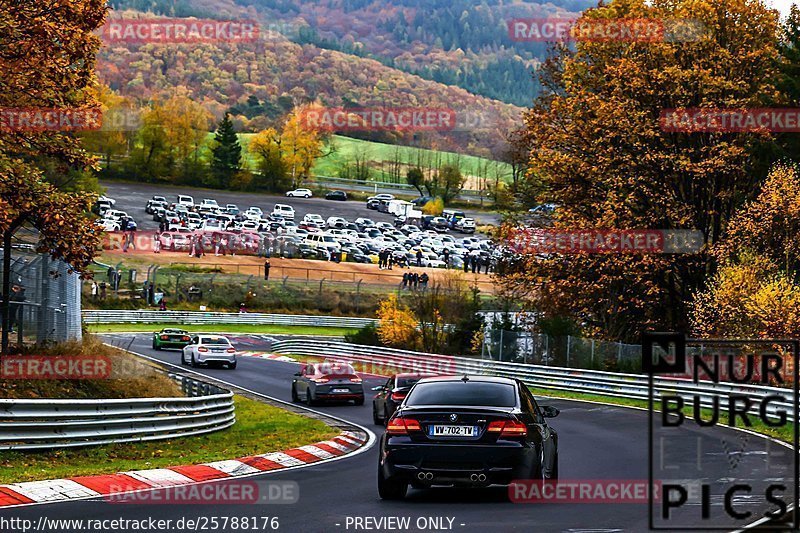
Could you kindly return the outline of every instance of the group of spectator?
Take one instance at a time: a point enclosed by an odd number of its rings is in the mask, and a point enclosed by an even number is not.
[[[429,277],[427,273],[423,272],[421,275],[415,272],[407,272],[403,274],[402,283],[402,289],[410,288],[409,289],[415,290],[419,287],[421,287],[423,291],[427,289],[427,285],[429,281]]]
[[[491,264],[491,258],[487,256],[475,255],[465,253],[463,256],[464,273],[469,272],[471,268],[471,273],[480,273],[481,267],[483,267],[485,275],[489,273]]]

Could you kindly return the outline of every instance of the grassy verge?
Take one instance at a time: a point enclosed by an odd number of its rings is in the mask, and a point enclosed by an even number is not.
[[[648,409],[648,402],[642,400],[612,397],[600,395],[543,389],[528,387],[537,398],[548,397],[570,399],[580,401],[591,401],[614,405]],[[750,415],[751,427],[743,426],[740,418],[736,419],[737,427],[772,437],[778,440],[789,443],[793,443],[794,424],[788,423],[780,427],[772,427],[767,425],[758,417]],[[723,407],[721,402],[718,425],[729,425],[729,420],[727,409]],[[701,410],[702,420],[711,420],[712,411],[705,408]],[[687,422],[693,417],[692,407],[683,409]],[[658,401],[653,407],[659,411]]]
[[[18,482],[98,474],[108,474],[123,471],[195,464],[284,450],[290,448],[329,439],[339,433],[320,421],[308,418],[247,398],[235,396],[237,422],[231,428],[206,435],[154,442],[112,445],[69,450],[51,450],[40,452],[1,452],[0,457],[0,483]]]
[[[327,336],[340,336],[357,331],[357,329],[349,328],[309,326],[273,325],[229,324],[214,324],[192,325],[170,324],[87,324],[87,328],[90,332],[98,334],[120,332],[154,332],[166,327],[178,327],[193,332],[240,333],[304,335]]]

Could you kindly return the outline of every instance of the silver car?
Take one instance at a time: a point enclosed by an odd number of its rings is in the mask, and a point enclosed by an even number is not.
[[[236,350],[228,339],[224,336],[208,335],[194,335],[188,345],[183,348],[181,363],[190,365],[194,367],[202,364],[206,365],[213,364],[224,364],[230,369],[235,369],[237,365]]]

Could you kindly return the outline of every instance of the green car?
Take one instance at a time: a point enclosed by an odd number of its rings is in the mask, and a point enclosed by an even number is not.
[[[155,350],[160,350],[164,348],[182,348],[186,346],[190,343],[190,334],[185,330],[173,328],[165,328],[158,332],[153,332],[152,348]]]

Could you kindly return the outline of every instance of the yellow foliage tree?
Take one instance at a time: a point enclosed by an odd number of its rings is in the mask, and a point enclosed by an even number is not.
[[[282,129],[280,146],[283,161],[292,180],[292,187],[297,187],[300,180],[308,177],[316,159],[322,154],[322,138],[319,132],[311,128],[302,120],[303,108],[296,108],[288,117]]]
[[[424,204],[422,208],[423,213],[427,215],[439,216],[442,214],[444,207],[444,203],[441,198],[437,197]]]
[[[378,336],[383,344],[387,346],[408,349],[413,349],[417,347],[418,329],[418,320],[410,310],[399,302],[396,295],[392,294],[380,302],[377,314],[380,324],[377,330]]]

